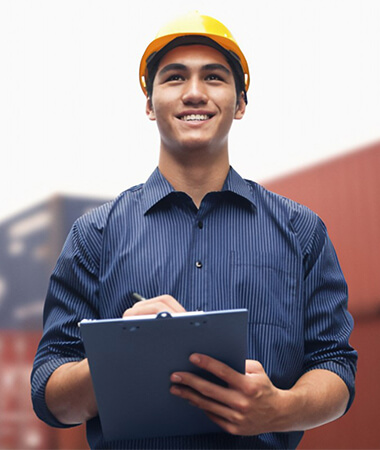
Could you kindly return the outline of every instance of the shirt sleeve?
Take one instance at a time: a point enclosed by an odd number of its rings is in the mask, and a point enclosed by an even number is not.
[[[44,332],[36,354],[31,378],[33,407],[38,417],[50,425],[58,427],[68,427],[55,419],[48,409],[45,400],[45,388],[51,374],[61,365],[69,362],[82,360],[85,356],[84,348],[81,340],[78,322],[85,318],[97,318],[98,282],[99,265],[95,257],[97,250],[100,250],[100,240],[99,231],[94,227],[86,227],[86,240],[84,237],[85,233],[81,230],[83,222],[79,220],[73,226],[68,236],[50,280],[44,311]]]
[[[351,405],[355,394],[355,379],[357,359],[357,352],[349,345],[349,340],[353,327],[353,320],[347,309],[348,303],[348,289],[334,249],[323,222],[317,217],[316,225],[305,258],[305,278],[304,282],[305,314],[305,353],[304,372],[316,369],[327,369],[339,375],[347,385],[350,395],[347,411]]]

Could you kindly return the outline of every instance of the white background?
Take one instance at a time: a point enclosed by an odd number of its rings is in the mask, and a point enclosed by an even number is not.
[[[380,0],[217,0],[182,2],[163,0],[127,1],[101,0],[0,0],[0,221],[57,193],[76,194],[111,198],[130,186],[145,181],[157,163],[159,139],[155,124],[145,117],[145,100],[138,82],[138,68],[141,55],[162,24],[182,13],[197,9],[224,22],[234,35],[250,64],[252,84],[248,94],[249,104],[245,119],[234,123],[230,139],[231,163],[243,176],[261,182],[356,148],[380,139]]]

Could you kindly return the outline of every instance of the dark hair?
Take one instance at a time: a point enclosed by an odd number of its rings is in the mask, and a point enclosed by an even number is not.
[[[246,104],[248,103],[247,96],[245,89],[245,80],[243,70],[241,66],[239,57],[234,52],[227,50],[212,39],[205,36],[193,35],[187,35],[175,38],[160,50],[150,55],[147,60],[147,71],[146,88],[148,96],[151,98],[153,93],[153,84],[158,68],[160,62],[166,53],[179,46],[192,45],[206,45],[214,48],[223,54],[231,68],[234,78],[237,97],[237,101],[238,103],[242,92],[244,93],[244,99]]]

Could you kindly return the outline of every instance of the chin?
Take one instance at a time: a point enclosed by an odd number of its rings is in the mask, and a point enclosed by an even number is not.
[[[208,149],[212,149],[216,147],[220,147],[220,143],[216,143],[213,138],[205,138],[205,136],[201,136],[197,137],[196,136],[188,139],[179,140],[178,142],[178,146],[185,149],[198,150],[205,151]]]
[[[201,141],[203,142],[198,142],[184,143],[180,146],[180,150],[189,153],[198,153],[202,154],[211,153],[215,148],[208,142],[207,142]]]

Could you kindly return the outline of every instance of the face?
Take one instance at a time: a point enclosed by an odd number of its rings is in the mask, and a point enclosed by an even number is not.
[[[224,56],[217,50],[207,46],[199,45],[177,47],[167,53],[161,60],[154,80],[152,98],[147,100],[147,114],[150,119],[156,121],[161,137],[161,151],[186,151],[198,149],[204,151],[219,152],[228,150],[228,134],[233,120],[242,118],[245,111],[245,103],[242,96],[237,100],[236,96],[235,83],[232,71]]]

